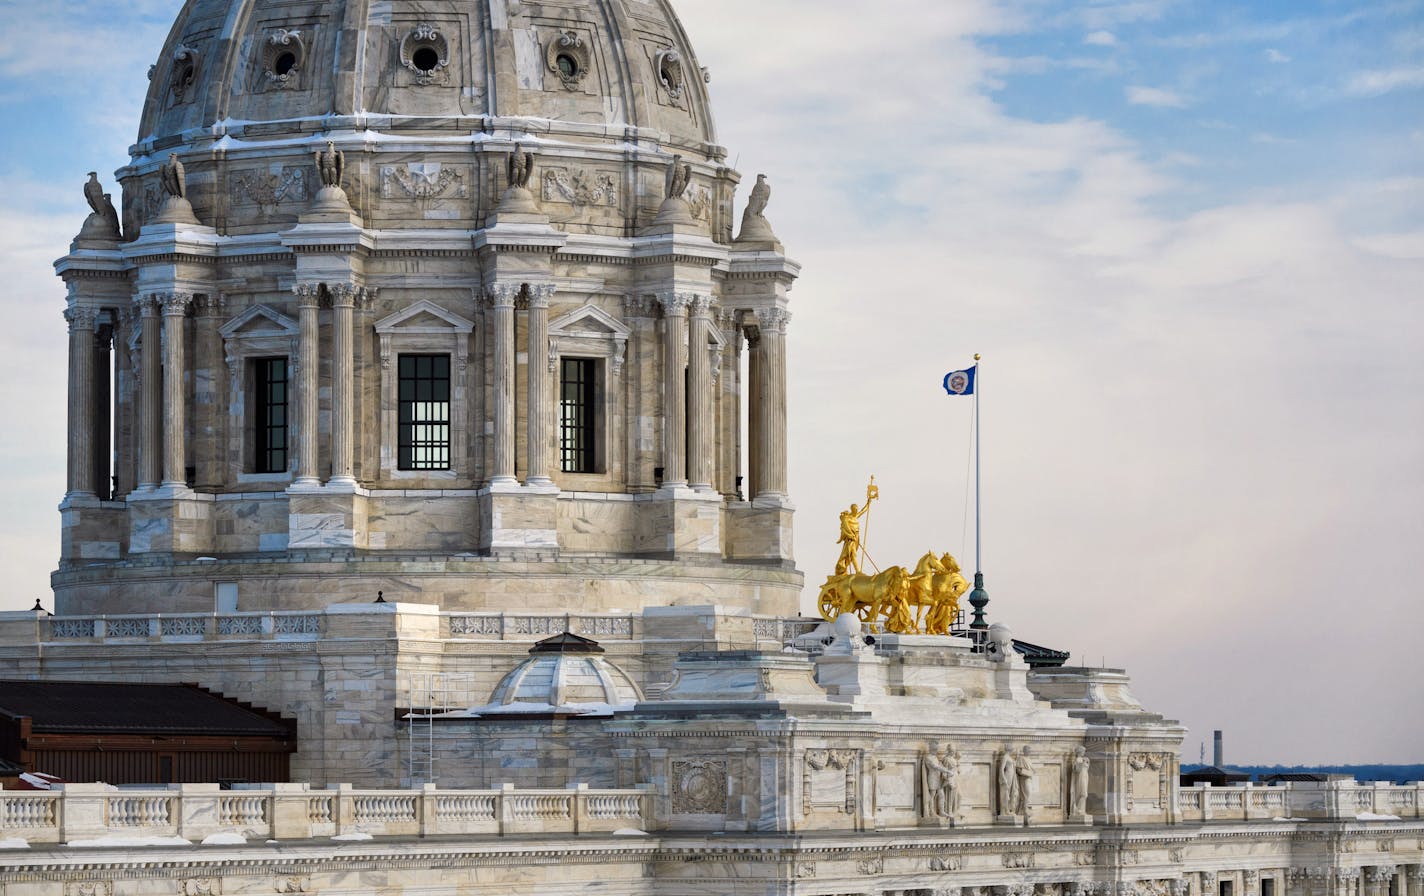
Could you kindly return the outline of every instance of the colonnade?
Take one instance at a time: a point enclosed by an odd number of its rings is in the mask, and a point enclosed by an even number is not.
[[[200,305],[206,329],[215,330],[220,302],[193,292],[172,291],[139,294],[130,309],[106,310],[77,304],[64,312],[69,325],[69,445],[67,497],[108,497],[110,410],[110,343],[121,346],[120,367],[127,367],[129,345],[122,331],[135,324],[140,328],[136,369],[135,485],[139,491],[185,487],[189,407],[183,373],[187,368],[184,330],[190,306]],[[736,311],[730,322],[735,337],[725,349],[735,354],[729,365],[717,365],[711,349],[717,302],[707,294],[671,292],[656,296],[663,315],[661,375],[664,485],[711,492],[729,477],[718,477],[718,467],[735,459],[717,443],[738,433],[739,420],[718,428],[713,397],[718,367],[736,369],[744,341],[749,353],[749,382],[744,384],[749,405],[748,441],[750,497],[782,499],[786,496],[786,377],[785,336],[789,315],[781,308]],[[369,300],[366,288],[347,283],[300,282],[293,287],[298,308],[298,350],[292,364],[295,486],[320,486],[318,449],[320,308],[331,307],[330,485],[355,486],[355,309]],[[488,483],[516,485],[515,305],[527,307],[527,434],[527,449],[526,482],[551,487],[549,437],[556,427],[557,390],[549,382],[549,305],[555,289],[552,284],[499,283],[488,291],[487,323],[493,367],[491,389],[492,452]]]

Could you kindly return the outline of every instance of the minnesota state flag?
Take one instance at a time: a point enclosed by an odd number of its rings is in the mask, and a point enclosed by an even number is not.
[[[950,396],[970,395],[974,393],[976,365],[964,370],[952,371],[945,375],[943,382],[944,389]]]

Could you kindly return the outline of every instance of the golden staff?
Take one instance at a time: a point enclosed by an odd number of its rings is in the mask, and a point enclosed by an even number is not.
[[[870,521],[869,514],[871,502],[879,496],[878,488],[874,482],[874,475],[872,474],[867,488],[866,499],[863,513],[864,517],[864,524],[859,545],[862,562],[869,562],[876,572],[880,572],[879,567],[868,554],[865,546],[867,541]]]

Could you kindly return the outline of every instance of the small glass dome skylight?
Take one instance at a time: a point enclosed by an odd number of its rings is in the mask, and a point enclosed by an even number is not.
[[[488,704],[471,708],[469,713],[481,716],[551,713],[574,715],[603,715],[622,710],[630,710],[642,697],[636,686],[625,673],[602,657],[604,650],[596,641],[565,633],[538,642],[530,651],[531,656],[506,674],[494,688]]]

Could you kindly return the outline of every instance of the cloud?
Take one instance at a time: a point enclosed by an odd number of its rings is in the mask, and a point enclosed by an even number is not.
[[[1268,62],[1279,64],[1290,62],[1291,57],[1280,51],[1274,48],[1268,48],[1264,51],[1264,55]]]
[[[1128,86],[1125,90],[1126,98],[1130,104],[1169,108],[1184,108],[1188,102],[1179,94],[1171,90],[1142,86]]]
[[[1088,45],[1110,47],[1116,45],[1118,41],[1116,37],[1112,32],[1105,30],[1098,30],[1087,33],[1083,39],[1083,43]]]
[[[1362,71],[1351,75],[1343,87],[1343,93],[1350,96],[1374,97],[1398,90],[1408,90],[1424,88],[1424,66],[1403,66],[1389,69]]]

